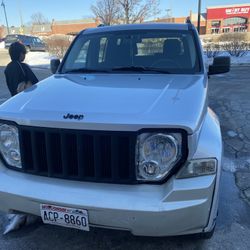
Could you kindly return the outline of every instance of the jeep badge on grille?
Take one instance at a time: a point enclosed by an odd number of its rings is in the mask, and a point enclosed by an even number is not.
[[[80,114],[76,115],[78,114],[72,114],[68,113],[68,114],[63,116],[64,119],[70,119],[79,120],[83,120],[84,119],[84,115]]]

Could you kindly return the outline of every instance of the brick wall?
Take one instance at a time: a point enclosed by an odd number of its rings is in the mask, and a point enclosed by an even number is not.
[[[182,17],[174,18],[175,17],[171,18],[159,19],[155,20],[155,22],[159,22],[172,23],[179,23],[181,24],[186,23],[186,18],[188,17]],[[201,21],[200,26],[201,24],[200,34],[206,34],[206,21]],[[192,20],[192,23],[195,25],[193,26],[197,26],[197,21]]]
[[[96,23],[83,23],[81,24],[52,24],[52,34],[68,34],[77,33],[84,29],[97,27],[99,25]]]
[[[4,27],[2,26],[0,26],[0,39],[4,37]]]

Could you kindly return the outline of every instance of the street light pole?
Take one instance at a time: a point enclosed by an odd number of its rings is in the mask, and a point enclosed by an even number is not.
[[[4,2],[3,1],[3,0],[2,1],[1,6],[3,7],[6,21],[7,31],[8,35],[10,32],[9,31],[9,27],[7,17],[5,6]]]
[[[199,35],[200,33],[200,21],[201,17],[200,19],[201,15],[201,0],[198,0],[198,21],[197,28]]]

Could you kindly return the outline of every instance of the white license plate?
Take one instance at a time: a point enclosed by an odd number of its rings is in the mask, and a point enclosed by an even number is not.
[[[49,224],[78,229],[86,231],[89,231],[88,214],[87,210],[72,208],[57,206],[46,204],[41,204],[40,206],[40,210],[42,219],[45,224]]]

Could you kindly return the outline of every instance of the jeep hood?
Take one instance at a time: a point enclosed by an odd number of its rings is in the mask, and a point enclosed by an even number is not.
[[[36,85],[10,99],[0,106],[0,119],[11,120],[23,125],[79,129],[110,130],[138,130],[142,128],[182,128],[192,133],[198,128],[206,111],[207,87],[207,79],[202,75],[193,75],[139,74],[90,74],[86,75],[80,74],[73,74],[71,75],[55,75],[50,77]],[[64,119],[67,114],[84,116],[83,120],[77,119]]]

